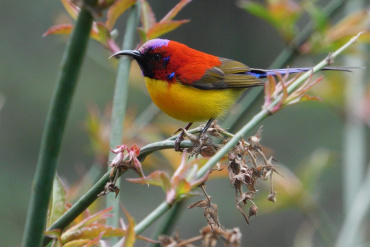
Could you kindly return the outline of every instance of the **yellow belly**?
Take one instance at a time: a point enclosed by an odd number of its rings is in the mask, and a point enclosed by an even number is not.
[[[178,82],[172,83],[168,83],[164,81],[152,79],[145,77],[146,86],[153,101],[163,112],[176,119],[186,122],[198,122],[220,117],[232,106],[244,90],[245,89],[234,89],[212,90],[203,90],[184,85]]]

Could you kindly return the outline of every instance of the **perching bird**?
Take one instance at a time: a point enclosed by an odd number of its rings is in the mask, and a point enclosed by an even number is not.
[[[246,88],[264,85],[260,78],[265,78],[269,75],[292,73],[296,73],[310,70],[313,68],[301,68],[275,69],[269,70],[250,68],[244,64],[230,59],[222,58],[215,56],[190,48],[183,44],[174,41],[163,39],[154,39],[146,42],[137,50],[127,50],[119,51],[111,56],[115,57],[126,55],[133,57],[139,65],[145,78],[145,82],[150,95],[153,101],[160,109],[173,118],[189,123],[184,129],[188,129],[193,122],[208,121],[202,133],[206,132],[213,120],[224,115],[229,108],[233,105]],[[175,141],[175,150],[180,150],[180,143],[183,139],[183,130]],[[345,68],[331,67],[326,67],[322,70],[334,70],[349,71]]]

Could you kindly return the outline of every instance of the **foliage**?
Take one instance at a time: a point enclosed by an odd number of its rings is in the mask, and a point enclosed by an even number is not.
[[[97,246],[104,245],[104,240],[101,238],[121,237],[126,240],[124,246],[133,246],[136,238],[152,241],[140,236],[136,236],[134,230],[135,222],[132,216],[123,207],[122,209],[125,214],[128,221],[127,226],[121,218],[122,228],[111,227],[105,224],[105,219],[112,216],[109,212],[112,208],[112,207],[100,211],[90,216],[89,210],[86,209],[81,215],[81,216],[75,219],[68,228],[62,231],[58,229],[47,231],[44,233],[53,239],[52,246]],[[48,222],[53,223],[52,220],[58,218],[62,215],[59,211],[54,209],[58,207],[68,211],[69,206],[65,197],[65,189],[58,177],[56,177],[54,181],[53,196],[58,199],[52,201],[49,208]]]
[[[182,0],[164,17],[158,22],[156,22],[155,16],[149,4],[146,0],[140,0],[142,12],[141,17],[142,27],[138,29],[142,42],[161,36],[176,29],[182,25],[190,21],[191,20],[172,20],[184,6],[192,0]],[[127,10],[136,3],[136,0],[119,0],[117,1],[109,1],[109,3],[101,3],[99,9],[111,5],[108,9],[105,22],[98,22],[94,21],[90,35],[91,38],[98,42],[104,47],[114,53],[120,50],[118,45],[116,43],[111,31],[114,31],[114,26],[118,18]],[[73,24],[58,24],[60,25],[53,26],[46,31],[43,36],[47,36],[53,34],[70,34],[73,28]],[[72,18],[76,19],[80,10],[75,1],[69,0],[61,0],[66,10]]]
[[[239,6],[245,10],[259,18],[263,19],[274,27],[280,33],[284,40],[288,42],[292,40],[297,34],[298,29],[297,22],[302,15],[304,10],[303,5],[293,0],[266,0],[266,6],[258,2],[250,1],[239,1]]]
[[[293,205],[304,211],[311,207],[319,211],[319,206],[314,203],[311,196],[316,190],[317,179],[330,162],[320,163],[311,162],[295,175],[285,167],[278,167],[273,157],[267,155],[260,143],[262,127],[255,134],[245,140],[242,138],[268,116],[276,113],[289,105],[304,101],[320,100],[315,96],[310,96],[306,93],[323,78],[313,79],[313,74],[327,64],[341,52],[357,41],[359,34],[348,43],[348,39],[364,29],[368,16],[368,12],[362,11],[353,14],[332,27],[328,23],[328,17],[312,3],[303,2],[299,3],[291,0],[279,0],[267,1],[266,5],[254,2],[239,1],[239,5],[250,13],[268,22],[276,28],[287,43],[291,42],[298,33],[298,22],[306,9],[315,24],[314,34],[298,49],[303,53],[312,53],[340,49],[314,67],[312,71],[291,78],[279,75],[275,78],[270,75],[265,84],[265,100],[261,110],[235,135],[226,131],[217,125],[212,125],[206,134],[197,136],[202,131],[201,127],[189,131],[183,130],[190,142],[184,144],[184,152],[180,162],[169,160],[175,169],[173,173],[157,169],[145,177],[141,163],[148,154],[141,151],[133,137],[131,146],[122,144],[110,150],[115,156],[109,163],[112,168],[108,174],[109,181],[98,196],[103,196],[111,192],[117,194],[121,191],[116,184],[119,177],[128,170],[132,170],[140,177],[126,179],[130,182],[162,187],[165,194],[164,207],[158,211],[154,209],[151,215],[136,225],[134,218],[122,207],[128,221],[128,225],[121,221],[122,228],[108,226],[106,221],[112,208],[108,208],[91,215],[87,209],[64,229],[52,229],[53,224],[64,215],[67,210],[74,210],[66,200],[66,190],[58,176],[54,177],[53,190],[48,209],[47,228],[45,235],[52,239],[52,246],[89,246],[106,245],[107,238],[120,237],[121,241],[116,245],[133,247],[137,238],[166,246],[190,246],[197,241],[202,241],[202,246],[215,246],[220,238],[229,246],[241,246],[242,235],[239,228],[225,229],[220,222],[217,204],[212,202],[212,197],[207,194],[205,187],[208,180],[217,176],[228,176],[230,184],[234,188],[236,207],[248,224],[251,217],[256,216],[259,209],[256,202],[257,181],[269,181],[269,192],[266,201],[277,202],[277,190],[281,195],[281,204],[274,209],[289,207]],[[171,237],[161,235],[156,242],[138,235],[172,206],[185,198],[196,195],[195,190],[201,188],[205,198],[191,204],[188,208],[202,208],[208,225],[200,230],[200,235],[186,240],[181,240],[178,233]],[[82,1],[61,0],[66,10],[74,20],[80,17],[82,9],[87,9],[95,18],[89,36],[111,52],[116,52],[120,49],[115,40],[116,36],[114,27],[118,18],[138,1],[132,0],[104,0],[92,5],[87,5]],[[142,42],[161,36],[176,29],[190,20],[172,20],[191,0],[181,0],[158,23],[148,1],[140,0],[142,26],[137,30]],[[98,111],[90,109],[90,113],[85,125],[92,143],[95,155],[101,162],[107,159],[109,123],[109,117],[99,115]],[[44,35],[57,34],[71,34],[75,27],[71,24],[61,24],[49,28]],[[260,202],[267,213],[272,208],[264,204],[266,200]],[[284,174],[284,178],[273,179],[273,174]],[[361,42],[370,42],[369,36],[367,32]],[[96,21],[106,11],[105,21]],[[243,209],[250,203],[248,213]],[[159,149],[159,143],[151,143],[155,146]],[[221,171],[227,166],[227,173]],[[173,137],[164,141],[171,142]],[[212,168],[217,164],[217,169]]]
[[[251,14],[264,20],[274,27],[280,34],[286,43],[290,44],[299,32],[298,21],[302,18],[306,11],[314,25],[314,32],[310,35],[309,40],[299,47],[300,52],[305,53],[316,53],[329,52],[337,49],[348,41],[348,39],[360,32],[362,32],[369,29],[368,25],[370,17],[368,9],[357,11],[345,17],[334,25],[330,24],[330,20],[322,8],[311,1],[279,0],[265,0],[265,4],[253,1],[240,0],[237,5]],[[370,33],[366,32],[359,42],[366,43],[370,43]]]

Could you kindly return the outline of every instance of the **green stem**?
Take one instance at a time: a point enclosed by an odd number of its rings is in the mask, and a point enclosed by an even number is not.
[[[109,176],[111,172],[107,172],[98,182],[91,187],[89,191],[78,200],[65,214],[52,224],[48,230],[49,231],[55,229],[59,229],[63,230],[65,228],[79,215],[87,208],[98,198],[97,195],[104,190],[104,187],[110,180]],[[152,153],[160,150],[174,148],[175,141],[170,141],[166,140],[160,142],[152,143],[141,148],[139,156],[137,157],[140,161],[144,161],[147,156]],[[191,141],[181,141],[181,148],[187,148],[192,147]],[[46,238],[44,243],[47,243],[52,239]]]
[[[352,207],[350,211],[346,214],[345,219],[340,232],[335,246],[339,247],[354,246],[360,246],[364,243],[358,243],[358,233],[361,232],[365,232],[366,226],[361,230],[361,223],[366,222],[366,214],[368,214],[370,210],[370,192],[369,194],[370,186],[370,169],[368,168],[367,172],[364,177],[363,181],[358,190],[354,191],[354,194],[352,202]],[[365,226],[368,223],[364,223]],[[369,246],[364,244],[363,246]],[[358,244],[360,245],[354,245]]]
[[[116,84],[114,92],[112,111],[111,129],[110,136],[110,147],[114,148],[122,142],[124,120],[126,112],[127,106],[129,78],[129,73],[131,62],[128,56],[122,56],[119,60],[118,71],[116,79]],[[138,3],[129,9],[122,49],[133,49],[134,47],[135,34],[139,19],[139,13]],[[119,194],[116,198],[114,194],[108,194],[106,200],[107,207],[113,206],[111,213],[114,216],[107,219],[107,225],[118,227],[119,223],[119,214],[120,210],[119,203]],[[109,152],[109,160],[112,160],[114,155],[112,152]],[[116,186],[120,188],[120,180],[117,179]]]
[[[366,144],[367,141],[365,124],[361,116],[363,110],[358,106],[362,104],[365,97],[366,88],[365,85],[367,79],[366,70],[359,70],[351,75],[351,83],[345,83],[344,97],[345,99],[345,121],[343,133],[343,165],[343,172],[342,170],[343,181],[344,217],[348,217],[353,211],[353,205],[356,194],[356,192],[360,190],[366,165],[367,150],[368,148]],[[350,225],[352,229],[343,235],[353,237],[351,242],[348,237],[343,243],[348,243],[348,246],[360,246],[366,237],[362,231],[352,231],[358,227],[358,225]],[[368,56],[347,55],[344,59],[344,63],[348,66],[365,67]],[[361,0],[347,2],[345,9],[345,15],[349,16],[352,13],[365,7],[365,3]],[[367,54],[365,45],[358,45],[358,54]],[[349,79],[349,75],[345,78]]]
[[[57,160],[60,148],[70,106],[77,82],[78,75],[81,67],[87,46],[93,18],[89,11],[83,7],[79,15],[74,29],[71,35],[61,62],[61,69],[58,74],[56,87],[48,113],[42,138],[40,150],[35,175],[33,182],[30,204],[28,210],[22,246],[41,246],[42,237],[46,224],[47,211],[54,177],[56,170]],[[98,0],[94,0],[84,3],[94,5]]]
[[[172,207],[167,202],[163,202],[155,209],[145,218],[138,224],[136,225],[134,229],[136,234],[140,234],[147,228],[155,221],[170,209]]]
[[[142,221],[137,225],[135,226],[134,230],[137,235],[140,234],[147,228],[156,220],[161,216],[171,209],[171,204],[170,206],[167,202],[163,202],[154,210]],[[113,247],[118,247],[123,246],[123,237],[119,242],[114,245]]]
[[[155,228],[154,232],[152,234],[151,239],[156,240],[157,240],[159,236],[165,234],[165,235],[169,235],[169,233],[173,227],[179,217],[180,212],[181,212],[184,207],[185,200],[182,200],[175,204],[174,204],[172,208],[169,213],[165,215],[164,219],[161,221],[159,226]],[[160,245],[158,244],[152,244],[149,246],[156,247],[160,247]]]

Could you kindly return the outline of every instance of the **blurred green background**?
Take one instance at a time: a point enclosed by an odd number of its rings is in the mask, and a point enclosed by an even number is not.
[[[50,26],[68,17],[60,1],[0,1],[0,7],[0,51],[1,55],[0,98],[5,102],[0,112],[0,160],[2,170],[0,174],[0,246],[19,246],[22,236],[43,126],[58,72],[67,37],[57,36],[41,37]],[[333,223],[334,229],[338,230],[343,218],[341,157],[343,142],[343,115],[324,102],[308,102],[289,107],[264,121],[263,137],[262,144],[273,150],[274,157],[282,164],[294,171],[305,163],[318,150],[327,150],[334,155],[334,160],[317,181],[317,191],[312,197],[319,202],[320,206]],[[212,54],[237,60],[255,68],[266,68],[285,46],[279,35],[271,26],[237,7],[234,1],[210,0],[192,2],[181,11],[176,19],[191,19],[191,21],[164,37],[184,43],[193,48]],[[91,40],[71,110],[67,126],[59,161],[58,172],[67,186],[76,183],[94,162],[94,155],[90,147],[89,139],[84,127],[88,105],[95,104],[102,110],[111,102],[113,93],[116,71],[112,61],[108,60],[110,53],[95,42]],[[294,207],[265,214],[281,204],[278,191],[277,203],[266,208],[259,206],[260,216],[251,220],[251,224],[247,226],[234,204],[234,191],[227,178],[217,178],[207,183],[207,191],[218,205],[219,214],[221,222],[226,228],[240,227],[243,237],[243,243],[253,246],[294,246],[298,232],[308,225],[305,215]],[[138,222],[163,200],[164,196],[160,189],[123,182],[123,204]],[[206,224],[202,210],[185,210],[176,228],[183,238],[197,235],[200,228]],[[152,102],[148,96],[142,79],[136,76],[130,88],[129,107],[139,114]],[[158,20],[175,5],[175,1],[150,1]],[[303,56],[288,65],[292,66],[308,66],[322,59],[326,54],[315,57]],[[170,123],[179,127],[184,125],[161,113],[152,122],[157,125]],[[125,17],[122,17],[116,26],[121,35],[124,31]],[[267,197],[268,189],[261,185],[260,197]],[[191,198],[186,204],[191,204],[200,198]],[[152,228],[143,234],[149,236]],[[131,173],[127,177],[137,176]],[[332,19],[339,18],[340,13]],[[369,68],[369,58],[366,63]],[[336,65],[341,63],[339,59]]]

